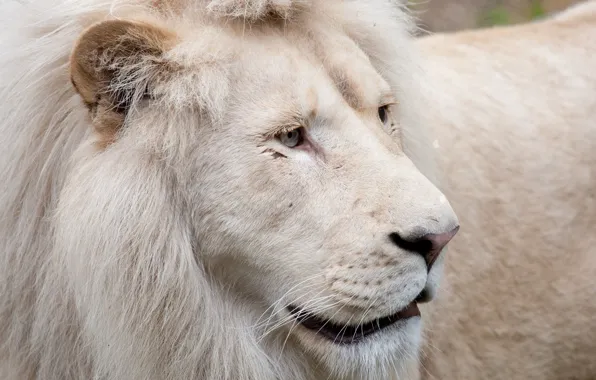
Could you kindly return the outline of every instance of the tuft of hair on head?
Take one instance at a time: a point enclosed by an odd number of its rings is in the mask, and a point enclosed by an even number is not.
[[[175,69],[171,62],[167,61],[164,56],[175,44],[177,40],[176,34],[160,26],[140,21],[108,20],[94,24],[84,32],[74,46],[70,59],[70,71],[72,84],[90,111],[93,126],[100,136],[103,144],[107,145],[114,141],[118,132],[123,125],[130,109],[142,99],[150,96],[149,88],[157,82],[165,80],[170,77]]]
[[[292,18],[294,14],[307,8],[310,4],[311,0],[210,0],[207,6],[208,12],[216,17],[225,18],[240,19],[251,22],[272,19],[281,19],[286,20]]]

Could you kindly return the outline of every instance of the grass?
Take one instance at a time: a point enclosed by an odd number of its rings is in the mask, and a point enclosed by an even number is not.
[[[541,1],[536,0],[532,2],[530,10],[530,16],[532,20],[533,20],[541,18],[546,15],[546,11]]]
[[[509,25],[515,22],[512,20],[511,13],[503,6],[495,6],[482,15],[478,24],[479,27],[487,27],[503,25]],[[530,2],[528,20],[533,20],[541,18],[547,14],[541,0],[534,0]]]
[[[487,27],[503,25],[507,25],[511,24],[511,19],[509,11],[500,5],[489,10],[483,15],[478,23],[480,27]]]

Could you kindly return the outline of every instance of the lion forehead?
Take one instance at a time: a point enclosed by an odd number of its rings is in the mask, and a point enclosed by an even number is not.
[[[301,30],[293,30],[291,26],[287,26],[276,33],[256,33],[244,36],[240,43],[234,29],[212,28],[198,38],[193,32],[168,54],[185,69],[163,86],[163,92],[171,95],[166,99],[183,104],[191,103],[205,105],[217,114],[223,114],[225,106],[234,103],[254,103],[254,112],[261,117],[269,118],[267,105],[274,105],[286,113],[300,113],[305,116],[314,114],[319,107],[324,107],[328,104],[337,104],[339,98],[356,110],[376,107],[383,103],[391,102],[394,96],[394,90],[376,69],[365,52],[347,35],[339,30],[318,35],[312,38],[312,34],[305,35]],[[229,93],[234,93],[235,102],[230,101]]]

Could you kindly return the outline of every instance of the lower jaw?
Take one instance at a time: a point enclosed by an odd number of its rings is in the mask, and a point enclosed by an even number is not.
[[[304,329],[313,334],[327,340],[336,345],[352,345],[360,343],[370,337],[386,332],[393,328],[396,324],[404,322],[412,318],[420,317],[420,312],[415,301],[397,313],[360,325],[343,325],[334,323],[330,320],[326,320],[292,306],[288,308],[290,312]]]

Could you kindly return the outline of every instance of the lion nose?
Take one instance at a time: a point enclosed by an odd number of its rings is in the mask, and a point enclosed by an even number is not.
[[[389,237],[392,242],[400,248],[409,251],[419,254],[423,257],[427,265],[429,271],[443,249],[453,238],[459,230],[459,225],[448,232],[435,234],[406,234],[403,236],[395,232],[390,234]]]

